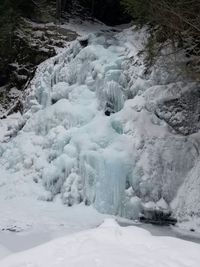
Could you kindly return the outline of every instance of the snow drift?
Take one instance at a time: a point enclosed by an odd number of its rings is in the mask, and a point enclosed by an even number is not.
[[[54,266],[61,267],[67,266],[71,267],[80,266],[95,266],[114,267],[123,266],[130,267],[134,266],[137,267],[156,266],[161,267],[165,266],[182,267],[198,267],[200,259],[199,250],[199,244],[198,244],[169,237],[155,237],[145,230],[133,226],[129,227],[120,227],[114,220],[106,220],[101,226],[96,229],[85,231],[55,240],[46,244],[27,251],[10,256],[0,261],[1,267],[25,267],[29,266],[34,267],[56,267]]]

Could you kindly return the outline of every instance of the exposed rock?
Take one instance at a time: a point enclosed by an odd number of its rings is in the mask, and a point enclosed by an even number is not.
[[[142,222],[160,225],[171,225],[169,224],[175,225],[177,221],[176,219],[172,217],[172,212],[171,212],[169,207],[165,200],[162,197],[157,203],[151,202],[146,203],[143,205],[143,209],[142,214],[140,217],[140,221]]]
[[[83,38],[79,38],[78,40],[81,46],[84,47],[88,46],[88,37],[81,37]]]
[[[153,224],[158,225],[166,226],[170,225],[174,225],[178,222],[177,221],[175,218],[171,217],[171,214],[166,214],[160,211],[150,211],[152,212],[148,212],[148,214],[145,214],[140,216],[140,220],[141,222]]]
[[[200,90],[199,86],[195,86],[195,87],[190,89],[192,90],[184,93],[178,98],[168,100],[159,104],[156,110],[156,114],[159,118],[164,120],[178,133],[184,135],[188,135],[199,132],[200,127]]]
[[[16,106],[18,106],[18,102],[21,96],[22,92],[15,87],[10,88],[9,86],[5,86],[0,88],[0,118],[2,118],[8,115],[8,113],[11,109],[15,112],[20,110],[23,111],[20,109],[18,107],[16,111]]]
[[[19,90],[23,91],[26,87],[28,83],[32,78],[38,65],[42,62],[56,54],[56,49],[66,46],[67,42],[73,40],[77,38],[77,34],[70,30],[63,28],[52,23],[50,24],[40,24],[34,23],[28,20],[22,19],[20,26],[15,33],[14,40],[14,46],[13,48],[15,52],[13,55],[12,63],[8,64],[8,68],[7,68],[5,73],[1,75],[1,69],[0,72],[0,84],[10,83],[3,87],[5,88],[0,90],[0,117],[6,116],[8,110],[17,111],[22,110],[22,107],[18,105],[18,98],[20,94],[16,97],[12,98],[12,94],[10,94],[11,88],[15,87]]]

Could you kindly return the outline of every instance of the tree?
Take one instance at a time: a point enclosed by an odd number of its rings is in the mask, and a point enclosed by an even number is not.
[[[56,16],[58,23],[60,21],[62,8],[62,0],[56,0]]]
[[[156,47],[152,45],[153,40],[155,44],[161,43],[161,47],[167,40],[171,40],[176,50],[184,49],[187,57],[190,58],[188,66],[192,67],[193,71],[197,74],[199,80],[200,78],[200,14],[200,1],[198,0],[129,0],[121,0],[122,5],[125,9],[139,25],[149,24],[151,28],[151,35],[150,39],[151,43],[151,49]],[[161,48],[157,45],[158,49]],[[157,55],[157,52],[153,53]]]

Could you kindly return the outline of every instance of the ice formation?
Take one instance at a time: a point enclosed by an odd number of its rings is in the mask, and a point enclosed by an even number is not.
[[[143,60],[138,55],[145,39],[145,31],[135,31],[131,28],[118,33],[110,31],[91,34],[88,37],[88,45],[84,47],[77,41],[73,42],[63,53],[41,64],[32,82],[26,97],[25,111],[21,123],[23,127],[16,135],[0,145],[0,155],[1,179],[0,183],[1,198],[12,197],[16,194],[23,196],[29,195],[50,201],[58,194],[64,203],[70,206],[82,202],[92,204],[101,212],[121,215],[133,219],[137,218],[145,203],[152,202],[156,205],[164,205],[166,209],[174,199],[187,174],[191,170],[198,155],[196,139],[191,136],[185,137],[174,133],[167,124],[156,115],[157,104],[168,98],[179,96],[184,89],[183,84],[169,83],[165,85],[162,79],[167,80],[159,68],[155,69],[149,77],[145,77],[144,72]],[[13,188],[8,190],[6,195],[2,193],[7,188]],[[43,187],[47,190],[48,194],[44,192]]]

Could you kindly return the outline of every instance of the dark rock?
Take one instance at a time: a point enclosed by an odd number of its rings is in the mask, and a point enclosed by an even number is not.
[[[175,218],[171,217],[171,212],[164,212],[161,210],[147,210],[149,211],[144,211],[144,214],[141,215],[139,219],[140,219],[141,222],[154,224],[157,225],[161,225],[165,226],[170,225],[174,225],[178,222],[177,221]]]
[[[16,226],[10,226],[12,227],[3,228],[2,231],[7,231],[11,232],[18,233],[22,231],[22,229]]]
[[[30,70],[29,70],[24,66],[18,70],[18,75],[29,76],[30,74]]]
[[[112,110],[108,109],[106,109],[104,113],[106,116],[111,116],[109,115],[116,113]]]
[[[1,117],[6,117],[8,112],[22,111],[22,107],[17,104],[16,106],[16,98],[10,95],[10,91],[12,87],[16,87],[19,91],[25,90],[28,83],[33,77],[36,69],[39,64],[47,59],[56,55],[55,47],[63,47],[66,45],[66,41],[71,41],[77,39],[77,33],[67,29],[55,25],[35,24],[30,23],[28,20],[22,19],[13,35],[13,42],[12,53],[7,54],[4,59],[0,58],[0,87],[7,85],[7,89],[0,93],[1,113]]]
[[[84,202],[86,206],[90,206],[91,204],[90,200],[86,199],[85,200]]]
[[[161,119],[167,122],[168,125],[179,134],[185,135],[186,136],[191,134],[196,133],[200,130],[200,88],[197,86],[193,88],[182,94],[179,98],[176,98],[169,100],[163,102],[158,105],[155,111],[156,115]]]
[[[106,116],[110,116],[110,115],[115,113],[114,108],[114,104],[110,101],[108,102],[106,102],[105,107],[105,112],[104,112]]]
[[[7,68],[3,67],[2,66],[2,70],[0,65],[0,67],[0,87],[6,85],[9,81],[9,72]]]
[[[88,39],[80,39],[79,42],[82,47],[87,47],[88,45]]]
[[[51,104],[53,105],[59,100],[54,99],[51,99]]]
[[[25,75],[21,75],[16,72],[12,72],[10,78],[14,87],[15,85],[16,87],[21,89],[26,82],[27,82],[28,78],[29,77]]]
[[[20,112],[22,115],[23,109],[23,104],[19,99],[15,104],[9,111],[7,114],[7,115],[11,115],[9,114]]]
[[[106,110],[105,113],[106,116],[110,116],[111,114],[112,113],[108,110]]]

